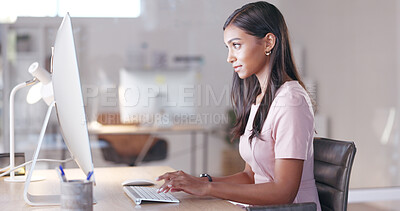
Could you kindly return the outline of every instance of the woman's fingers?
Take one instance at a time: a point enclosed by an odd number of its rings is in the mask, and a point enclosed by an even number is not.
[[[171,189],[167,186],[163,187],[160,187],[157,191],[157,193],[163,193],[161,192],[166,193]]]
[[[176,182],[173,182],[176,180],[171,180],[167,182],[166,182],[162,185],[158,191],[159,193],[162,192],[167,193],[168,191],[172,191],[172,189],[175,189],[179,191],[182,189],[178,188],[172,184],[175,183],[176,185]]]
[[[177,189],[184,190],[185,186],[185,185],[187,182],[188,181],[187,178],[181,177],[176,177],[176,178],[170,181],[168,185],[169,188],[172,189]]]
[[[181,191],[181,189],[176,187],[174,187],[174,182],[176,185],[176,180],[180,180],[177,178],[181,178],[179,176],[178,177],[170,178],[172,179],[165,180],[164,184],[159,188],[157,192],[160,193],[162,192],[167,193],[167,192],[172,190],[173,189],[177,189],[173,191],[175,192],[178,191]]]
[[[175,188],[171,188],[170,191],[173,192],[178,192],[183,191],[183,189]]]
[[[199,195],[206,195],[207,193],[207,184],[210,182],[206,182],[191,178],[193,177],[191,176],[179,176],[181,177],[177,177],[169,182],[169,187],[172,193],[173,191],[171,190],[178,189],[179,191],[183,191],[190,194]]]
[[[183,191],[183,189],[179,187],[177,187],[178,183],[178,181],[184,181],[189,179],[187,174],[185,172],[181,171],[176,171],[174,172],[169,172],[162,175],[155,179],[158,181],[163,180],[164,180],[164,184],[156,191],[159,193],[163,192],[166,193],[169,191],[174,192]]]
[[[165,193],[169,191],[170,190],[169,183],[170,182],[166,182],[156,191],[159,193],[164,192]]]
[[[169,173],[166,173],[162,175],[161,175],[155,179],[157,180],[155,181],[165,180],[169,180],[169,179],[171,176],[171,172],[167,172]]]
[[[162,175],[156,178],[156,181],[159,181],[164,179],[165,180],[169,180],[177,176],[183,175],[187,174],[182,171],[176,171],[174,172],[169,172]]]

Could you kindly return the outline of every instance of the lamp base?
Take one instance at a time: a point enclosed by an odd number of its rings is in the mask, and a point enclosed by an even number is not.
[[[4,181],[8,182],[21,183],[25,182],[26,180],[26,176],[14,176],[13,178],[9,177],[4,179]],[[42,176],[32,176],[31,181],[33,182],[45,180],[46,178]]]

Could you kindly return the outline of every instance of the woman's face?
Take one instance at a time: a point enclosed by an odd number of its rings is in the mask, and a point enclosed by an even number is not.
[[[268,58],[265,54],[266,48],[266,44],[264,40],[248,34],[241,29],[231,24],[224,30],[224,42],[229,50],[228,55],[227,62],[232,64],[234,70],[242,80],[254,74],[258,77],[267,73],[268,68]]]

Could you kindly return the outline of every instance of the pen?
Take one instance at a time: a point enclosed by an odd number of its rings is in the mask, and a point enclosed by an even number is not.
[[[60,170],[57,168],[55,169],[59,178],[61,182],[64,182],[62,177],[61,174]]]
[[[59,167],[61,173],[61,177],[63,182],[67,182],[67,181],[64,170],[63,169],[61,165]]]
[[[93,175],[93,171],[90,171],[88,174],[88,175],[86,179],[86,181],[90,181],[91,176]]]

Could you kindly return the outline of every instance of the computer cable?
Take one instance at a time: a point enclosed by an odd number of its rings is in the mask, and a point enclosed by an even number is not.
[[[52,162],[65,163],[73,160],[73,158],[69,158],[64,160],[46,159],[38,159],[37,162]],[[2,177],[17,169],[29,164],[32,163],[32,159],[31,161],[28,161],[22,164],[17,166],[12,169],[10,169],[0,174],[0,177]],[[5,170],[6,169],[10,167],[8,166],[9,167],[2,168],[1,171]]]

